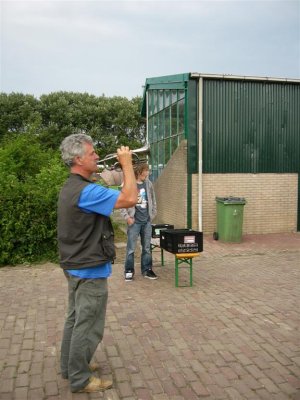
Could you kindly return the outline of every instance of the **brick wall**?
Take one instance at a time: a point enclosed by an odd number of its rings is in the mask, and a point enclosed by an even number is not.
[[[203,210],[203,230],[204,234],[210,234],[217,230],[215,196],[224,197],[228,196],[245,197],[247,202],[244,208],[243,233],[251,234],[293,232],[297,230],[297,212],[298,178],[297,174],[269,174],[203,174]],[[187,196],[186,141],[182,141],[178,148],[154,185],[158,206],[158,214],[154,222],[174,224],[176,228],[186,228],[187,214]],[[199,200],[198,181],[198,175],[192,175],[192,228],[198,230],[198,204]]]
[[[206,233],[211,233],[216,230],[216,207],[215,196],[225,197],[228,196],[245,197],[247,202],[244,208],[243,233],[250,234],[292,232],[297,230],[297,207],[298,185],[298,174],[277,174],[269,173],[267,174],[203,174],[203,231]],[[193,204],[194,217],[198,216],[197,204],[195,200]],[[198,192],[198,188],[196,188],[198,175],[193,177],[195,184],[194,190]],[[197,222],[193,218],[193,223]]]
[[[158,214],[153,223],[162,224],[174,224],[174,228],[185,228],[187,219],[187,162],[186,155],[187,151],[186,148],[187,144],[184,139],[174,153],[171,159],[159,177],[154,184],[155,191],[158,209]]]

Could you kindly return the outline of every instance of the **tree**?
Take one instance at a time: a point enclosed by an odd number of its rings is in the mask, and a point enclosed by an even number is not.
[[[133,149],[140,147],[145,143],[145,125],[140,113],[141,98],[137,97],[131,100],[121,97],[108,98],[104,96],[98,97],[84,93],[57,92],[42,96],[38,101],[33,96],[14,93],[10,94],[0,93],[0,258],[0,265],[39,261],[43,259],[56,260],[57,254],[56,231],[56,211],[58,194],[68,172],[61,162],[58,149],[63,138],[72,133],[83,132],[91,135],[95,142],[100,158],[115,151],[121,145],[128,145]]]
[[[38,106],[39,102],[31,95],[26,95],[19,93],[12,93],[10,94],[0,93],[0,141],[4,135],[19,132],[17,133],[22,133],[26,131],[28,126],[39,118],[39,113]]]
[[[140,114],[141,97],[137,97],[130,100],[124,97],[113,97],[109,98],[104,96],[97,97],[86,93],[56,92],[46,95],[42,95],[39,100],[30,95],[14,94],[7,95],[2,93],[0,97],[0,140],[13,133],[20,134],[30,131],[36,135],[44,148],[58,149],[62,139],[72,133],[83,132],[92,136],[96,143],[97,149],[101,157],[110,152],[115,152],[118,145],[128,145],[132,148],[140,147],[145,141],[145,123]]]

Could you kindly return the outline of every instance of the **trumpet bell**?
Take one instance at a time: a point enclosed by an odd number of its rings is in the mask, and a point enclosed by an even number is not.
[[[150,155],[150,148],[148,144],[146,144],[146,145],[138,149],[132,151],[133,154],[137,154]]]

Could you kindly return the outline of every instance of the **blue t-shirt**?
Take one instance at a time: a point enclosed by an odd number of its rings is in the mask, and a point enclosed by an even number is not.
[[[116,202],[120,194],[119,190],[108,189],[100,185],[91,183],[84,188],[81,193],[79,199],[78,203],[78,207],[82,209],[85,213],[94,213],[101,214],[108,217],[112,212]],[[67,270],[70,275],[85,279],[106,278],[110,276],[112,271],[111,262],[107,262],[98,266],[86,268],[76,269],[69,269]]]

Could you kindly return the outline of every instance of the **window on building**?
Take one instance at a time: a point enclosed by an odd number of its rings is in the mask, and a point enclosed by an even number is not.
[[[181,89],[171,90],[161,89],[159,90],[148,90],[148,139],[150,146],[151,153],[150,158],[150,164],[152,172],[151,177],[152,180],[156,180],[169,160],[181,141],[185,136],[184,124],[185,118],[185,91]]]

